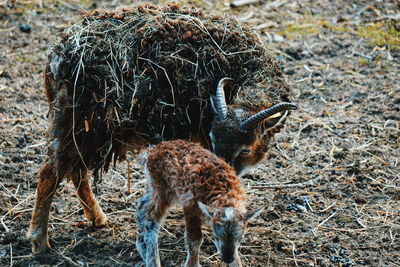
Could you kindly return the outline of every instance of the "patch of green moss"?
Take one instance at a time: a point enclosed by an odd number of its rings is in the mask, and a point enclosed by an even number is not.
[[[30,63],[31,61],[31,59],[24,54],[25,53],[20,52],[16,55],[16,59],[18,62],[25,63]]]
[[[345,33],[352,32],[369,41],[374,45],[379,46],[389,46],[394,50],[399,49],[400,45],[400,33],[395,26],[396,21],[392,20],[388,20],[373,22],[367,24],[355,25],[349,25],[345,23],[331,23],[319,16],[313,16],[310,14],[306,14],[295,22],[286,24],[282,30],[277,33],[283,35],[289,38],[293,38],[299,36],[315,35],[320,33],[325,29],[326,29],[332,32],[341,33]]]
[[[400,32],[396,30],[394,22],[389,20],[390,21],[383,21],[371,23],[364,25],[360,25],[356,27],[356,32],[359,36],[368,40],[373,44],[379,46],[390,46],[394,50],[398,49],[400,45]]]
[[[359,63],[360,63],[365,66],[368,65],[369,62],[368,59],[362,58],[363,57],[358,57],[357,59]]]
[[[288,38],[292,38],[297,36],[314,35],[320,33],[324,27],[326,27],[329,23],[325,20],[324,20],[319,16],[313,16],[309,14],[306,14],[306,15],[300,18],[297,22],[291,23],[286,24],[284,29],[282,31],[278,32],[278,34],[287,36]]]
[[[331,30],[335,32],[349,32],[350,30],[348,26],[343,24],[335,23],[337,24],[327,24],[326,27]]]

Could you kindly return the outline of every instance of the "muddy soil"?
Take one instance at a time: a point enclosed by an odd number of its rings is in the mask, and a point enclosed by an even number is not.
[[[257,168],[243,178],[249,197],[250,208],[265,206],[267,210],[252,223],[240,249],[244,266],[400,266],[400,75],[400,3],[396,1],[296,1],[276,0],[231,9],[228,2],[210,1],[196,1],[190,3],[214,12],[223,12],[253,25],[267,45],[280,61],[287,80],[293,89],[293,98],[300,108],[292,114],[285,127],[275,138],[268,158]],[[127,194],[127,162],[121,163],[107,173],[99,185],[97,198],[109,219],[109,226],[96,230],[86,221],[72,185],[65,181],[57,192],[53,202],[49,224],[50,242],[54,249],[49,255],[31,255],[31,245],[25,238],[33,205],[38,172],[45,159],[45,135],[48,107],[43,90],[42,74],[49,46],[56,41],[65,27],[78,20],[83,11],[99,8],[114,9],[128,5],[130,1],[68,1],[8,1],[0,3],[0,234],[0,266],[124,266],[141,265],[134,243],[136,235],[136,200],[145,192],[145,181],[135,155],[130,155],[132,179],[132,192]],[[181,266],[185,259],[182,212],[175,208],[166,220],[160,235],[161,260],[164,266]],[[200,259],[203,266],[221,266],[220,261],[207,229]]]

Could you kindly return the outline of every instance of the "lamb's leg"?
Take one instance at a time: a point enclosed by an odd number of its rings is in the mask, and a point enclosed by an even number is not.
[[[106,225],[107,221],[106,215],[105,215],[97,201],[92,191],[90,186],[89,177],[86,170],[82,168],[78,172],[70,173],[70,178],[73,182],[74,185],[77,190],[77,194],[80,201],[83,207],[86,218],[96,226],[102,226]]]
[[[34,208],[30,225],[27,235],[28,240],[32,241],[32,253],[35,254],[47,251],[50,247],[48,239],[48,225],[49,213],[53,196],[58,186],[62,179],[56,173],[56,168],[47,162],[40,171],[39,175],[39,179],[36,191]]]
[[[186,261],[185,263],[185,267],[200,267],[199,259],[199,255],[200,247],[203,241],[203,235],[201,229],[201,221],[197,214],[199,214],[198,212],[196,213],[192,205],[188,205],[183,208],[185,219],[185,245],[187,253]]]
[[[139,234],[136,243],[139,253],[145,263],[145,266],[150,267],[157,267],[161,266],[160,261],[158,246],[158,235],[161,221],[165,214],[170,204],[165,201],[161,203],[154,203],[152,200],[151,192],[140,199],[139,203],[138,212],[138,224]]]
[[[151,195],[152,194],[148,193],[138,201],[137,216],[138,224],[137,222],[138,228],[138,236],[136,242],[136,246],[140,256],[144,261],[146,258],[146,244],[144,239],[145,235],[145,227],[144,227],[147,214],[147,206],[151,200]]]

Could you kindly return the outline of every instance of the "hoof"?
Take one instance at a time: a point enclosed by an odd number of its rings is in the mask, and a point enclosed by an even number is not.
[[[93,226],[98,227],[103,227],[107,225],[107,217],[103,212],[101,215],[96,218],[92,221]]]
[[[31,230],[26,234],[27,239],[31,242],[32,246],[32,254],[34,255],[44,253],[48,253],[51,249],[47,236],[43,235],[42,231],[40,230]]]

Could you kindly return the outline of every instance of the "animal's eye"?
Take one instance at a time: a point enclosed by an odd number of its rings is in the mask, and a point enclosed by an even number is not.
[[[246,149],[242,149],[240,153],[242,155],[248,155],[251,151],[251,149],[245,148]]]

